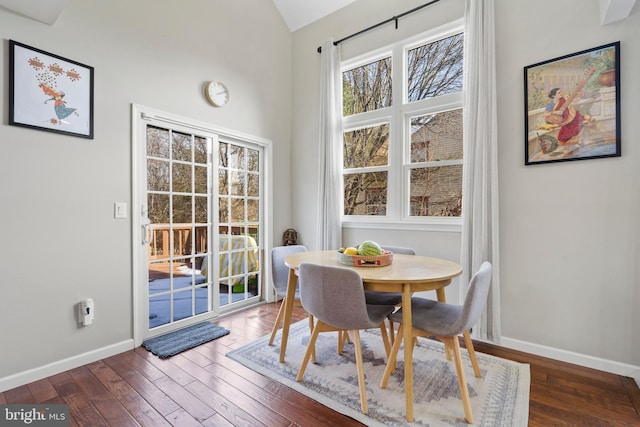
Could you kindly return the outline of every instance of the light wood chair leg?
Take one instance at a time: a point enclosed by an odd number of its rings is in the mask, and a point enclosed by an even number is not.
[[[284,298],[281,302],[281,303],[275,322],[273,326],[272,331],[268,345],[270,346],[272,345],[276,335],[277,331],[280,327],[284,313],[284,310],[286,298]],[[311,330],[313,329],[311,324]]]
[[[451,349],[448,345],[445,345],[445,353],[447,360],[451,361],[452,360],[452,356]]]
[[[363,361],[360,337],[358,330],[353,330],[356,356],[357,370],[359,384],[361,403],[361,409],[364,414],[368,414],[368,407],[366,393],[366,387],[364,373],[364,365]],[[336,331],[337,330],[329,325],[323,323],[318,320],[316,322],[296,378],[298,382],[302,381],[306,368],[311,357],[314,352],[316,342],[320,332]],[[345,339],[348,335],[347,331],[343,330],[338,330],[339,345],[343,345]]]
[[[309,328],[311,334],[312,333],[314,329],[314,319],[313,315],[309,314],[308,315]],[[311,357],[312,363],[316,364],[317,362],[316,357],[315,346],[313,346],[312,354]]]
[[[358,330],[353,330],[354,337],[354,341],[355,347],[357,368],[360,394],[361,405],[361,409],[364,414],[368,414],[368,406],[367,402],[365,380],[361,346],[360,335]]]
[[[387,358],[389,357],[390,353],[390,349],[391,349],[388,336],[386,327],[384,321],[380,324],[381,338],[382,336],[382,338]]]
[[[472,341],[470,335],[469,331],[465,331],[463,334],[465,342],[466,347],[471,361],[475,376],[478,378],[482,378],[482,377],[476,356]]]
[[[403,338],[403,326],[404,325],[400,324],[397,336],[394,342],[390,353],[388,357],[388,360],[380,385],[381,388],[386,388],[389,378],[392,372],[395,372],[396,368],[396,364],[397,354],[400,348]]]
[[[320,332],[322,326],[320,321],[318,321],[315,326],[311,335],[311,337],[309,342],[302,362],[297,375],[296,380],[298,382],[302,381],[303,376],[312,353],[314,353],[315,343]]]
[[[438,337],[442,342],[446,342],[452,349],[454,359],[456,368],[460,391],[461,393],[465,416],[466,421],[471,424],[474,424],[470,399],[464,371],[464,367],[462,361],[459,344],[457,335],[453,337]]]
[[[337,352],[338,354],[342,354],[343,348],[345,343],[350,341],[349,338],[348,331],[344,330],[340,330],[339,332],[338,330],[338,345]]]
[[[393,345],[395,340],[395,333],[394,324],[392,320],[390,319],[388,319],[389,323],[389,328],[390,344]]]

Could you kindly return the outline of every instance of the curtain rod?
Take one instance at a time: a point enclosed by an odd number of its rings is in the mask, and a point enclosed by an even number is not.
[[[398,20],[403,17],[440,1],[441,0],[433,0],[429,2],[393,17],[383,21],[364,29],[343,38],[332,43],[336,46],[341,43],[364,33],[386,24],[390,22],[395,22],[395,29],[398,29]],[[322,48],[321,46],[317,48],[317,52],[321,54]]]

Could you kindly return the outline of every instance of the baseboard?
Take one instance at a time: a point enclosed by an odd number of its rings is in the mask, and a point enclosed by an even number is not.
[[[502,346],[533,354],[583,366],[633,378],[640,387],[640,366],[632,365],[591,356],[541,345],[519,340],[506,337],[501,337],[501,344]]]
[[[131,339],[125,341],[58,361],[39,367],[5,377],[0,379],[0,392],[1,392],[45,378],[90,363],[130,350],[134,348],[134,341]]]

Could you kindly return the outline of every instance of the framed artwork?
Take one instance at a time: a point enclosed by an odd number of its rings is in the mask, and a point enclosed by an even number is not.
[[[525,165],[545,163],[621,156],[620,103],[620,41],[578,52],[524,67],[525,105]]]
[[[13,125],[93,139],[93,90],[94,68],[89,66],[10,40],[9,101],[9,123]]]

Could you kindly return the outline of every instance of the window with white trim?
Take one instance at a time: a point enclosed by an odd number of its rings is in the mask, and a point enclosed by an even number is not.
[[[463,29],[459,26],[453,29],[406,41],[342,63],[343,101],[343,149],[342,168],[344,209],[343,221],[359,220],[380,222],[407,221],[426,223],[440,217],[460,217],[462,200],[463,127]]]

